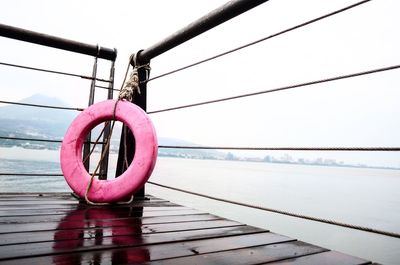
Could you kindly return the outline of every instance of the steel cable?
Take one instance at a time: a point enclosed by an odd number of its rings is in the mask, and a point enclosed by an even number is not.
[[[400,68],[400,65],[393,65],[395,66],[384,67],[371,70],[364,71],[350,74],[337,76],[323,79],[317,80],[296,84],[281,87],[268,90],[264,90],[256,92],[250,93],[229,97],[213,100],[196,103],[174,107],[152,111],[147,112],[148,114],[152,114],[170,111],[186,108],[198,106],[215,103],[237,99],[269,93],[281,91],[286,90],[318,84],[341,80],[361,76],[366,75],[398,69]]]
[[[210,150],[242,150],[265,151],[400,151],[400,147],[239,147],[217,146],[182,146],[162,145],[158,145],[158,148],[171,149],[187,149]],[[58,143],[62,143],[62,140],[39,139],[33,138],[10,137],[0,136],[0,139],[7,140],[30,141],[45,142]],[[104,142],[89,142],[92,144],[104,144]]]
[[[108,90],[110,90],[110,89],[114,91],[119,91],[119,89],[110,88],[105,86],[103,86],[95,85],[96,88],[100,88]]]
[[[213,146],[182,146],[162,145],[158,145],[158,148],[171,149],[187,149],[210,150],[242,150],[265,151],[400,151],[400,147],[243,147]],[[6,140],[29,141],[45,142],[56,143],[62,143],[62,140],[39,139],[35,138],[9,137],[4,136],[0,136],[0,139]],[[104,142],[96,141],[94,142],[89,142],[92,144],[104,144]]]
[[[270,208],[235,201],[216,197],[195,192],[169,186],[150,181],[146,182],[148,183],[157,186],[189,194],[205,198],[227,203],[260,210],[271,212],[275,213],[294,217],[313,221],[344,227],[358,230],[366,232],[374,233],[383,235],[391,237],[400,238],[400,234],[398,233],[376,229],[357,225],[349,224],[332,220],[309,216],[301,214]]]
[[[39,177],[44,176],[42,177],[55,176],[64,176],[63,174],[59,173],[55,174],[57,173],[52,174],[54,173],[0,173],[0,176],[34,176]],[[98,176],[103,174],[95,174],[95,176]],[[91,174],[90,172],[89,174]]]
[[[62,140],[56,140],[44,139],[30,138],[14,137],[10,137],[0,136],[0,139],[9,140],[26,141],[32,141],[43,142],[58,143],[62,143]],[[91,141],[90,143],[92,144],[96,143],[97,144],[104,144],[104,142],[95,142]],[[83,142],[86,143],[87,143],[87,141]]]
[[[0,100],[0,103],[7,104],[17,105],[33,107],[46,108],[56,109],[65,110],[69,110],[82,111],[85,109],[83,108],[64,107],[56,106],[44,105],[38,104],[24,103],[20,102],[4,101]]]
[[[0,62],[0,65],[25,69],[30,70],[43,72],[48,73],[63,75],[69,76],[82,78],[85,79],[94,80],[104,82],[111,83],[112,81],[104,79],[96,78],[94,78],[90,76],[88,76],[76,74],[64,72],[51,70],[47,69],[39,68],[27,66],[14,64],[2,62]]]
[[[53,174],[49,173],[51,174],[37,173],[0,173],[0,176],[45,176],[43,177],[50,176],[63,176],[63,174]]]
[[[364,0],[340,9],[324,15],[289,28],[268,36],[260,39],[238,47],[210,57],[177,69],[164,73],[144,81],[142,82],[149,82],[181,71],[201,64],[221,57],[232,53],[251,46],[267,40],[284,34],[303,27],[316,22],[332,16],[343,12],[371,1],[372,0]]]
[[[218,146],[220,147],[212,146],[179,146],[159,145],[158,148],[173,149],[188,149],[211,150],[243,150],[266,151],[400,151],[400,147],[236,147]]]
[[[62,140],[58,140],[42,139],[28,138],[14,137],[10,137],[0,136],[0,139],[6,140],[27,141],[34,141],[41,142],[58,143],[62,143]]]

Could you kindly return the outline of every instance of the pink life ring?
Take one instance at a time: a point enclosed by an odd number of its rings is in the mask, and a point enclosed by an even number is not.
[[[132,132],[136,143],[133,161],[125,172],[117,178],[110,180],[102,180],[94,179],[88,194],[88,198],[94,202],[116,202],[128,197],[143,186],[150,176],[154,168],[156,162],[158,146],[157,139],[154,127],[151,121],[147,115],[142,109],[131,103],[124,101],[118,101],[115,113],[115,119],[127,125]],[[82,148],[86,135],[96,126],[101,123],[114,118],[114,112],[115,100],[107,100],[93,105],[84,110],[81,114],[76,117],[69,127],[63,140],[60,157],[61,163],[61,169],[68,184],[75,193],[84,199],[87,186],[90,181],[91,177],[84,167],[82,160]]]

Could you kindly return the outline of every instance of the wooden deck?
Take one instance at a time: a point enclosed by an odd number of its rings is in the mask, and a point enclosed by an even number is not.
[[[298,264],[316,264],[320,265],[337,264],[371,264],[370,262],[303,242],[281,235],[226,219],[150,196],[150,200],[135,202],[131,205],[120,205],[112,207],[96,207],[80,204],[68,194],[43,194],[0,194],[0,264],[151,264]]]

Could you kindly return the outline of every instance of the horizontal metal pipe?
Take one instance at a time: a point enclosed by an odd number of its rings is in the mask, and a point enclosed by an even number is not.
[[[165,39],[142,51],[138,54],[138,58],[139,63],[147,63],[153,58],[195,37],[249,10],[269,0],[233,0],[214,10],[166,38]]]
[[[108,60],[115,61],[117,54],[115,49],[106,48],[95,45],[88,44],[67,39],[45,34],[20,28],[7,25],[3,24],[0,24],[0,36],[14,39],[46,46],[60,49],[83,54],[89,55]]]

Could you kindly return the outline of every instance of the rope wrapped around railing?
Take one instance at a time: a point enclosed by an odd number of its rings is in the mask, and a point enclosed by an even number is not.
[[[256,209],[271,212],[288,216],[309,220],[317,222],[339,226],[371,233],[379,234],[391,237],[400,238],[400,234],[398,233],[376,229],[357,225],[349,224],[342,222],[316,217],[309,216],[301,214],[261,206],[245,203],[235,201],[208,195],[173,187],[158,183],[149,181],[147,183],[164,188],[197,196],[222,202],[236,205]]]

